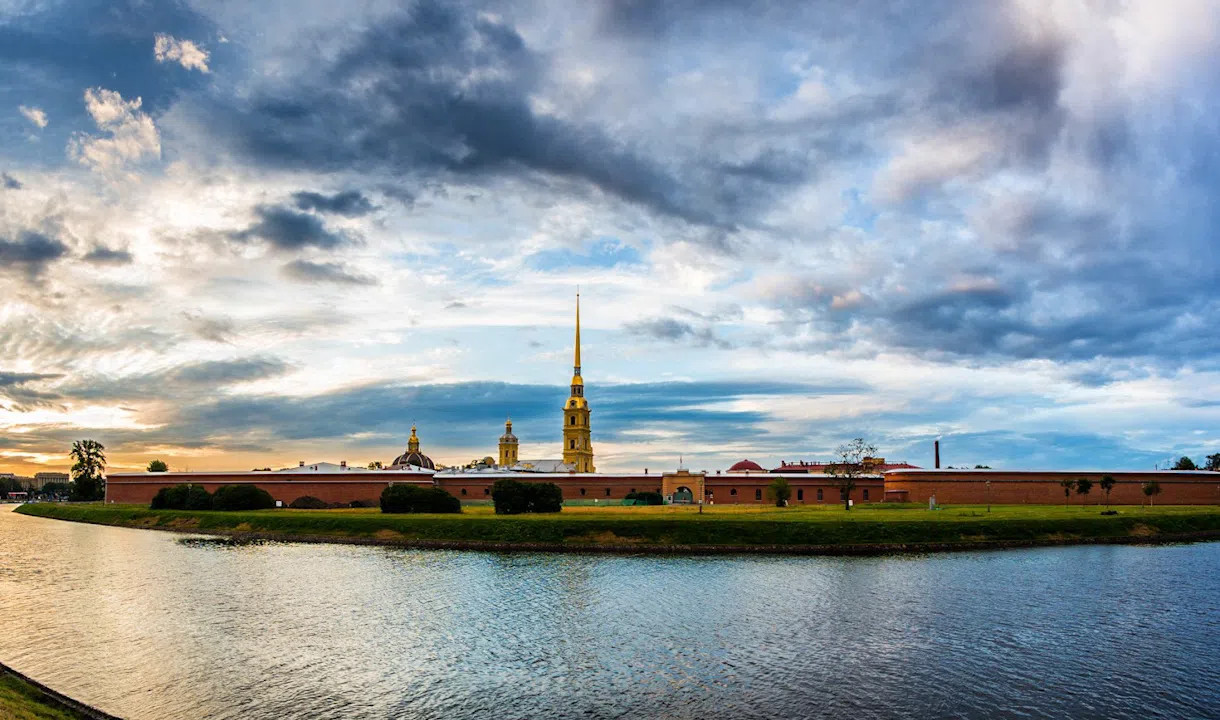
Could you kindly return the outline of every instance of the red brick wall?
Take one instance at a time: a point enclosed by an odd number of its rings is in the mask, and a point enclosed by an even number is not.
[[[989,501],[996,504],[1062,504],[1065,500],[1060,480],[1084,477],[1093,481],[1091,492],[1085,496],[1077,495],[1073,490],[1068,500],[1069,504],[1105,504],[1105,494],[1098,484],[1102,476],[1109,474],[1117,481],[1109,496],[1112,504],[1136,505],[1148,503],[1141,489],[1145,482],[1155,480],[1161,485],[1161,493],[1153,499],[1153,504],[1220,504],[1220,473],[1134,472],[1033,472],[969,471],[957,473],[942,470],[886,473],[885,484],[887,491],[906,491],[909,502],[926,504],[932,495],[940,504],[983,504]],[[985,483],[991,480],[990,491]]]
[[[474,474],[437,477],[437,485],[462,500],[491,500],[490,489],[496,480],[509,478],[524,482],[551,482],[559,486],[565,500],[594,500],[620,502],[632,491],[659,491],[661,487],[661,474],[612,475],[608,474],[584,475],[580,474],[516,473],[511,475],[480,475]]]
[[[767,496],[767,488],[779,474],[765,473],[717,474],[705,476],[705,488],[713,493],[711,499],[715,504],[774,504]],[[807,505],[832,505],[841,504],[840,491],[832,482],[832,478],[824,474],[784,473],[783,477],[787,479],[792,490],[789,502],[790,506]],[[879,502],[884,500],[884,480],[879,477],[859,477],[849,497],[857,504]],[[822,498],[818,500],[818,490],[822,490]]]
[[[432,486],[431,476],[425,475],[369,472],[353,473],[354,477],[341,473],[328,474],[314,473],[145,473],[113,474],[107,477],[106,492],[106,503],[148,504],[159,489],[180,484],[200,485],[212,494],[222,485],[253,484],[269,492],[273,498],[287,504],[302,496],[313,496],[329,503],[349,503],[356,500],[378,504],[382,490],[392,482],[396,484],[410,483]]]

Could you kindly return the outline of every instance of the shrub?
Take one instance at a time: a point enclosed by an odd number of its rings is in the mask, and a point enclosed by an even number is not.
[[[217,510],[233,511],[266,509],[275,507],[275,501],[268,492],[254,485],[243,484],[239,485],[228,485],[218,488],[213,497],[212,507]]]
[[[328,504],[317,497],[311,496],[303,496],[297,498],[290,503],[289,507],[296,509],[324,509],[328,508]]]
[[[561,489],[555,483],[530,483],[507,479],[502,479],[495,482],[491,491],[496,514],[511,514],[557,512],[561,511],[563,499]]]
[[[773,500],[778,508],[786,506],[792,493],[788,480],[781,476],[773,480],[769,485],[767,490],[769,498]]]
[[[361,508],[368,507],[368,504],[361,500],[354,500],[347,503],[346,507],[353,508]]]
[[[204,510],[212,509],[213,503],[212,497],[203,486],[181,484],[173,486],[161,488],[154,497],[149,506],[153,509]]]
[[[461,511],[460,504],[457,498],[441,488],[410,485],[391,485],[384,489],[379,500],[382,513],[457,513]]]
[[[636,492],[628,493],[625,497],[626,500],[635,501],[631,504],[640,505],[664,505],[664,497],[660,492],[646,491],[642,492]]]

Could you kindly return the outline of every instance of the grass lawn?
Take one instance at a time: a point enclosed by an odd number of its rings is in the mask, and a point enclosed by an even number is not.
[[[300,536],[373,539],[388,542],[434,541],[480,543],[515,543],[575,546],[614,545],[850,546],[958,543],[1051,543],[1118,538],[1152,538],[1220,532],[1220,506],[1118,506],[1119,515],[1103,516],[1098,505],[995,505],[988,514],[986,506],[955,506],[933,511],[921,505],[885,504],[860,505],[848,512],[838,505],[788,507],[729,505],[706,506],[702,514],[693,506],[567,506],[558,514],[497,516],[490,505],[465,506],[461,515],[387,515],[374,508],[323,510],[274,510],[239,512],[151,510],[144,506],[40,503],[20,507],[18,513],[120,526],[274,534],[285,539]]]
[[[41,691],[18,678],[5,672],[0,672],[0,718],[7,720],[76,720],[83,717],[48,701],[46,697]]]

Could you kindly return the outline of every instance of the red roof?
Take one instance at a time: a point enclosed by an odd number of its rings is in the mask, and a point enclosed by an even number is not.
[[[743,460],[736,463],[729,468],[728,472],[753,471],[765,471],[759,464],[744,458]]]

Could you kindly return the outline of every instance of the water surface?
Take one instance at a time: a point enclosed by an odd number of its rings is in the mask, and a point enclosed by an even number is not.
[[[596,718],[887,717],[910,718],[1220,718],[1220,543],[1152,547],[1097,546],[878,558],[718,557],[681,558],[489,553],[302,544],[234,545],[151,531],[104,527],[15,515],[0,510],[0,660],[75,697],[126,718]]]

